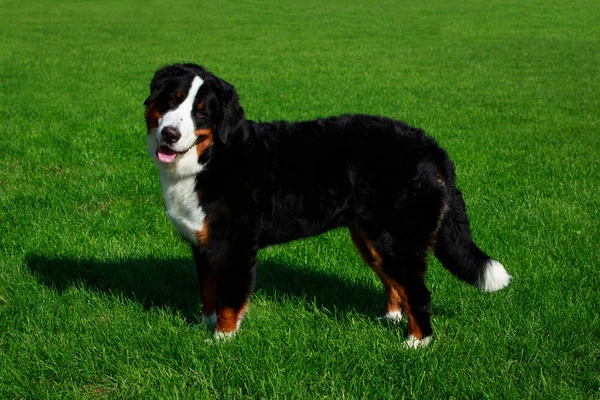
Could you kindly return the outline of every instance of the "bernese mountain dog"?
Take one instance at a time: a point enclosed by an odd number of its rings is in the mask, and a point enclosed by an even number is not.
[[[406,315],[409,336],[405,344],[410,347],[425,346],[431,341],[430,294],[424,283],[428,255],[432,251],[445,267],[460,279],[490,293],[506,287],[511,279],[502,264],[488,256],[473,242],[463,198],[455,183],[455,170],[446,152],[422,130],[392,119],[366,115],[349,115],[298,122],[258,122],[247,120],[233,86],[196,64],[174,64],[158,70],[151,81],[149,97],[145,100],[148,150],[158,168],[168,215],[178,233],[191,245],[201,285],[202,322],[214,326],[216,340],[236,334],[247,310],[255,279],[258,250],[267,246],[316,235],[339,226],[347,226],[353,242],[363,259],[381,279],[387,296],[387,311],[384,317],[398,322]]]

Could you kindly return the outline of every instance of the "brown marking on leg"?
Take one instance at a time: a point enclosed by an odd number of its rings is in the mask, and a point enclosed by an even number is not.
[[[239,309],[231,307],[220,307],[217,313],[217,320],[216,331],[227,334],[231,334],[235,333],[238,329],[242,319],[243,319],[248,308],[248,301],[247,299]]]
[[[415,318],[411,310],[410,301],[403,286],[396,282],[390,279],[391,283],[394,287],[397,293],[400,298],[406,315],[408,320],[408,330],[409,334],[420,340],[424,337],[420,327]]]
[[[145,117],[148,131],[152,129],[156,129],[158,126],[158,120],[162,117],[162,113],[161,113],[157,110],[156,105],[157,104],[153,103],[148,106],[148,107],[145,113]]]
[[[362,232],[356,229],[351,228],[350,233],[353,243],[359,252],[365,263],[370,266],[374,262],[374,258],[369,249],[365,241],[364,241]]]
[[[364,233],[357,229],[351,229],[350,231],[352,240],[355,246],[358,250],[365,263],[373,269],[383,283],[387,299],[387,313],[394,312],[402,312],[402,300],[394,287],[390,283],[390,278],[382,271],[382,265],[383,261],[381,256],[374,247],[371,241],[367,239]]]
[[[387,309],[386,313],[398,312],[402,312],[402,299],[395,288],[387,282],[384,282],[386,292],[388,301]]]

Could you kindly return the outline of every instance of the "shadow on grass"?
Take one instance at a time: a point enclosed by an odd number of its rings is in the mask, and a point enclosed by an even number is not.
[[[53,258],[41,255],[32,254],[27,257],[26,264],[41,284],[61,293],[74,286],[124,297],[142,304],[146,310],[156,307],[179,311],[189,323],[197,323],[200,310],[200,288],[192,259],[161,260],[155,259],[132,259],[112,262],[63,258]],[[317,307],[344,313],[351,311],[374,316],[383,310],[385,302],[384,292],[365,285],[349,282],[340,277],[316,271],[312,268],[292,266],[271,262],[259,263],[257,274],[256,292],[276,301],[286,298],[295,297],[315,302]]]

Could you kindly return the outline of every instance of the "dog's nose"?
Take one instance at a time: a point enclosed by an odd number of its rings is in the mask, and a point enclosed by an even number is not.
[[[167,126],[162,129],[161,135],[164,141],[168,143],[174,143],[178,141],[181,137],[181,133],[180,132],[176,127],[172,126]]]

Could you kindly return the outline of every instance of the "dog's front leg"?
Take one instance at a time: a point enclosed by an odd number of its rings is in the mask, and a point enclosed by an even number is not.
[[[197,272],[201,287],[202,316],[201,323],[210,327],[215,327],[217,322],[216,305],[216,274],[214,270],[211,266],[208,261],[207,249],[203,247],[196,247],[192,247]]]
[[[228,250],[224,251],[224,246],[219,251],[209,255],[209,262],[216,272],[216,321],[215,338],[222,339],[234,336],[238,330],[248,308],[249,299],[254,287],[257,259],[257,249],[253,246],[226,246]]]

